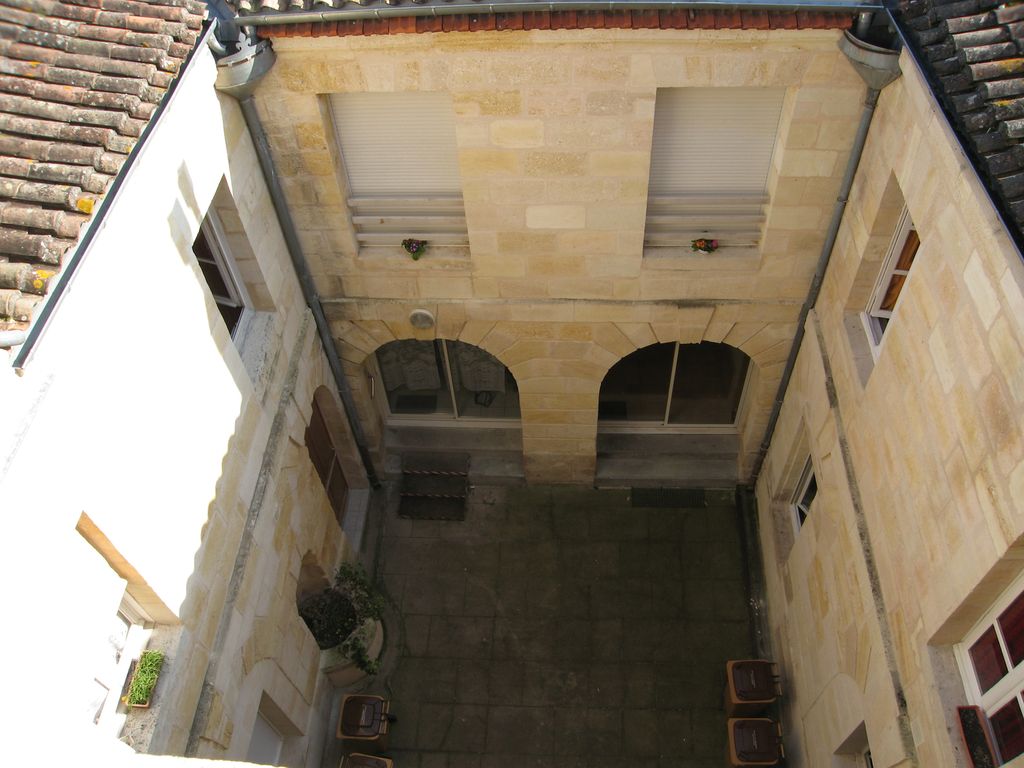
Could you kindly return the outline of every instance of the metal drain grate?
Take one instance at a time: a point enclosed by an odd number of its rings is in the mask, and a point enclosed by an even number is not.
[[[423,520],[461,521],[465,519],[468,487],[469,454],[457,453],[405,453],[402,458],[403,469],[400,506],[398,511],[399,517]]]
[[[632,507],[669,508],[703,508],[707,506],[705,489],[675,488],[632,488],[630,494]]]

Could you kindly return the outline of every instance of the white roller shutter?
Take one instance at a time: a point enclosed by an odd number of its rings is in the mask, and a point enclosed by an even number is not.
[[[454,113],[450,95],[446,93],[413,92],[409,93],[364,93],[336,94],[331,97],[331,104],[352,195],[359,197],[412,197],[442,195],[462,195],[456,152]]]
[[[764,193],[774,147],[785,89],[776,88],[670,88],[657,90],[650,183],[650,192],[654,195],[727,194],[759,194]]]
[[[690,241],[699,238],[715,239],[726,250],[758,247],[765,218],[766,188],[785,89],[719,87],[659,89],[657,94],[651,163],[645,246],[669,252],[688,252]]]

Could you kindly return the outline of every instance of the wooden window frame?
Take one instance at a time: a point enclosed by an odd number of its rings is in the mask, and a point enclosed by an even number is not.
[[[906,282],[920,249],[919,235],[906,207],[904,207],[867,307],[861,316],[874,360],[878,359],[888,323],[892,320],[899,302],[899,297],[906,286]],[[895,278],[903,278],[896,289],[891,308],[887,309],[883,308]],[[910,264],[905,268],[900,268],[899,264],[909,243],[913,249],[910,255]]]
[[[994,601],[986,613],[953,649],[969,702],[979,707],[989,718],[1016,698],[1024,711],[1024,660],[1014,668],[999,621],[1000,616],[1024,593],[1024,572]],[[986,691],[982,692],[975,667],[970,655],[970,649],[990,628],[994,628],[1000,650],[1007,668],[1006,673]]]

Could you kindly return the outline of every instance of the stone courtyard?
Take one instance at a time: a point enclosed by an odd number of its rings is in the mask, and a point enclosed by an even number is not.
[[[396,716],[388,753],[401,768],[575,768],[607,766],[638,768],[709,768],[723,765],[725,725],[721,704],[725,660],[752,654],[744,562],[736,510],[730,493],[708,493],[708,506],[693,509],[633,506],[629,490],[474,487],[464,522],[406,520],[396,516],[397,499],[386,514],[377,569],[401,614],[398,660],[372,687],[391,698]]]

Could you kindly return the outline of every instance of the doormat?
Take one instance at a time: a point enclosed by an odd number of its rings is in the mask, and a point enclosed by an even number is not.
[[[703,508],[707,506],[705,489],[671,488],[632,488],[630,494],[632,507],[667,508]]]
[[[469,453],[451,453],[437,452],[432,454],[416,452],[411,452],[402,455],[402,473],[401,500],[398,513],[402,518],[425,520],[460,521],[465,519],[468,490],[468,473],[470,458]]]

